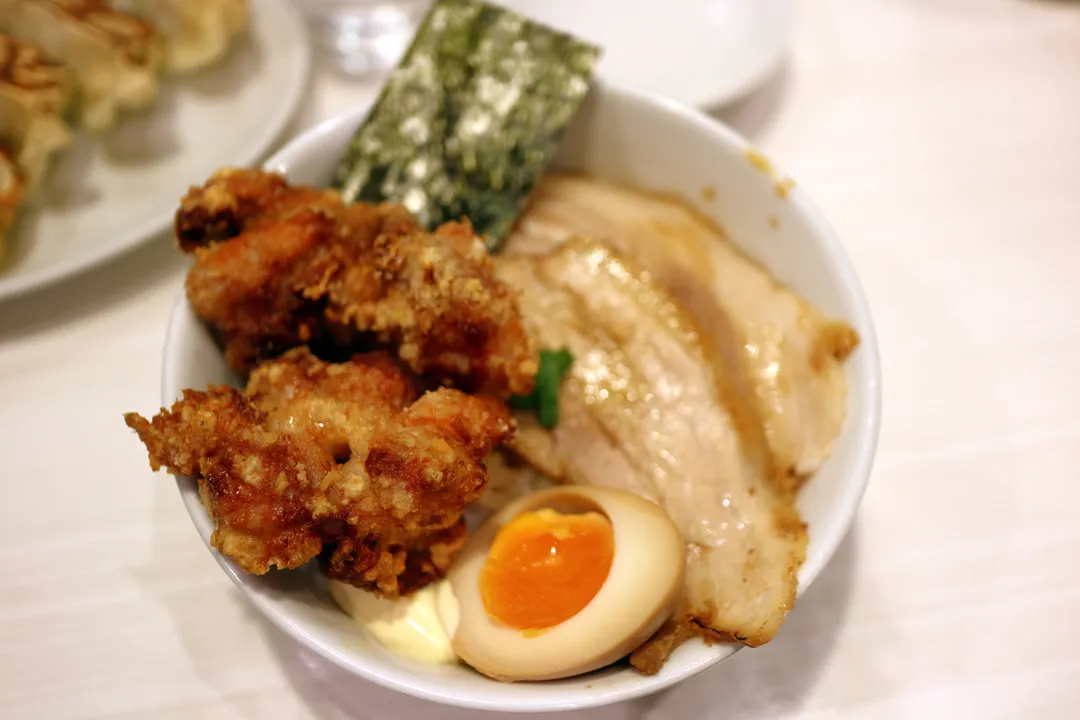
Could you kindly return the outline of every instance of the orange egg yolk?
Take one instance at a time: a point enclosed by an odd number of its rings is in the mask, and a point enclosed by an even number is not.
[[[595,597],[608,577],[614,556],[614,536],[610,520],[596,512],[563,515],[549,508],[520,514],[500,529],[492,544],[480,575],[480,592],[487,614],[507,626],[521,630],[541,630],[555,626],[573,617]]]

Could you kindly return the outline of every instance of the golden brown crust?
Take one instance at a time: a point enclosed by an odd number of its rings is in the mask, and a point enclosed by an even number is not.
[[[128,60],[134,64],[156,68],[160,61],[161,50],[158,46],[159,40],[156,31],[152,25],[134,16],[111,8],[105,0],[50,0],[56,7],[69,16],[90,27],[107,39],[111,45],[121,48]]]
[[[678,646],[698,633],[700,628],[691,620],[683,618],[678,619],[672,618],[667,621],[653,636],[642,645],[631,653],[629,660],[632,666],[645,675],[654,675],[659,671],[670,655]]]
[[[62,112],[70,94],[70,78],[63,66],[51,60],[37,47],[6,34],[0,33],[0,84],[13,90],[25,92],[26,101],[36,112],[58,114]]]
[[[5,246],[4,240],[7,232],[14,222],[25,196],[26,188],[25,179],[12,158],[3,147],[0,147],[0,261],[3,261]]]
[[[55,154],[69,145],[71,133],[61,116],[71,95],[71,83],[67,70],[47,57],[41,49],[7,34],[0,33],[0,142],[10,154],[10,158],[17,166],[29,193],[39,186]]]
[[[217,172],[203,187],[190,189],[175,218],[178,245],[197,259],[187,279],[187,295],[198,315],[222,332],[228,363],[242,372],[292,346],[304,343],[350,345],[362,332],[397,347],[399,356],[413,371],[472,390],[502,397],[530,392],[537,367],[537,357],[522,326],[513,291],[495,277],[486,249],[468,226],[451,222],[432,233],[420,231],[405,210],[395,205],[344,204],[336,191],[290,186],[280,176],[259,171],[227,170]]]
[[[860,337],[857,331],[846,322],[838,321],[828,321],[823,324],[811,352],[810,365],[815,373],[822,373],[830,360],[837,362],[844,362],[860,343]]]
[[[464,520],[448,528],[415,538],[408,543],[381,542],[373,536],[362,538],[344,537],[327,546],[320,559],[320,568],[327,577],[391,596],[407,595],[435,580],[444,576],[468,537]]]
[[[184,398],[149,421],[131,412],[124,418],[148,448],[151,466],[198,477],[201,495],[215,523],[212,545],[249,573],[260,574],[272,568],[294,568],[322,554],[327,574],[391,597],[414,590],[443,574],[462,544],[461,511],[480,496],[487,479],[482,459],[513,431],[509,413],[501,401],[444,388],[420,396],[416,378],[390,357],[381,353],[357,356],[345,363],[329,364],[315,358],[306,348],[298,348],[255,369],[246,393],[223,386],[185,393]]]
[[[216,524],[211,544],[232,559],[247,573],[262,574],[272,568],[296,568],[317,555],[323,545],[306,505],[309,479],[322,477],[332,469],[332,460],[304,433],[278,431],[268,426],[265,415],[237,390],[219,385],[204,392],[190,390],[169,410],[148,421],[133,413],[124,417],[148,447],[151,467],[199,477],[200,493]]]

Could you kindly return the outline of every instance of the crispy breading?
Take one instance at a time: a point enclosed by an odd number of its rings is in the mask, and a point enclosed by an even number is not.
[[[320,558],[320,569],[330,578],[346,582],[357,587],[372,589],[388,595],[386,585],[396,585],[396,596],[406,595],[444,576],[469,537],[464,521],[460,521],[451,527],[412,538],[408,544],[381,543],[373,536],[359,538],[355,536],[343,537],[328,545]]]
[[[509,413],[502,401],[443,388],[421,395],[416,377],[385,353],[359,355],[344,363],[323,363],[302,346],[256,368],[245,393],[223,386],[185,393],[184,398],[149,421],[132,412],[124,417],[149,449],[151,466],[198,477],[201,496],[216,525],[211,544],[249,573],[261,574],[272,568],[294,568],[322,554],[322,566],[329,575],[391,597],[410,592],[441,576],[464,541],[461,511],[481,493],[487,481],[483,458],[513,431]]]
[[[186,390],[183,399],[149,421],[133,413],[125,415],[126,424],[136,430],[149,452],[151,467],[155,470],[165,467],[174,473],[198,476],[200,495],[216,523],[211,544],[249,573],[262,574],[273,568],[296,568],[320,553],[323,542],[308,507],[312,482],[319,482],[335,467],[331,456],[316,444],[308,432],[279,425],[271,427],[265,414],[237,389],[217,385],[205,391]]]
[[[419,229],[406,211],[398,205],[345,204],[336,191],[290,185],[280,176],[260,171],[230,169],[217,172],[203,187],[192,188],[183,200],[175,222],[177,243],[197,259],[187,278],[187,296],[199,316],[221,331],[229,364],[242,372],[296,344],[355,345],[360,332],[396,347],[400,358],[414,371],[468,390],[504,397],[530,393],[538,365],[537,356],[523,328],[514,291],[495,277],[485,246],[467,224],[448,223],[431,233]]]

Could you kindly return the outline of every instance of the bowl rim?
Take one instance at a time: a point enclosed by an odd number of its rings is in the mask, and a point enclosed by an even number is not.
[[[880,353],[869,302],[852,262],[832,226],[799,185],[794,186],[788,195],[844,281],[846,299],[854,314],[850,319],[862,336],[859,348],[867,372],[865,417],[847,419],[856,435],[856,451],[835,511],[844,519],[830,535],[814,538],[818,550],[800,566],[798,597],[813,583],[855,523],[857,509],[868,485],[879,438],[882,406]],[[303,625],[250,588],[245,577],[228,559],[209,546],[209,536],[202,537],[219,565],[264,617],[299,644],[351,674],[397,692],[436,703],[478,710],[510,712],[548,712],[583,709],[636,699],[663,690],[725,660],[743,647],[715,645],[705,660],[687,664],[671,674],[641,678],[639,683],[606,691],[597,688],[595,694],[584,698],[509,704],[503,700],[488,700],[475,694],[453,694],[435,690],[358,663],[310,634]],[[754,147],[748,140],[715,118],[670,99],[595,79],[591,92],[620,97],[640,106],[650,106],[693,126],[732,151],[743,152]],[[264,169],[282,171],[290,158],[304,155],[345,123],[359,124],[371,106],[363,104],[309,127],[284,145],[262,165]],[[179,387],[171,380],[176,377],[182,339],[180,331],[191,312],[182,286],[170,314],[164,349],[160,390],[162,404],[167,407],[175,401]],[[203,536],[202,525],[210,521],[189,478],[177,477],[177,485],[196,530]]]

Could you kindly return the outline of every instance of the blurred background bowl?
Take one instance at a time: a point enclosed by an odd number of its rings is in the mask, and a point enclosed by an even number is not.
[[[764,81],[785,60],[794,20],[794,0],[605,0],[501,0],[501,4],[520,14],[599,45],[604,51],[596,71],[603,80],[642,91],[660,94],[691,106],[714,108],[733,102]],[[413,39],[413,33],[431,4],[431,0],[293,0],[307,19],[316,44],[334,67],[348,75],[360,78],[380,77],[395,66]]]

